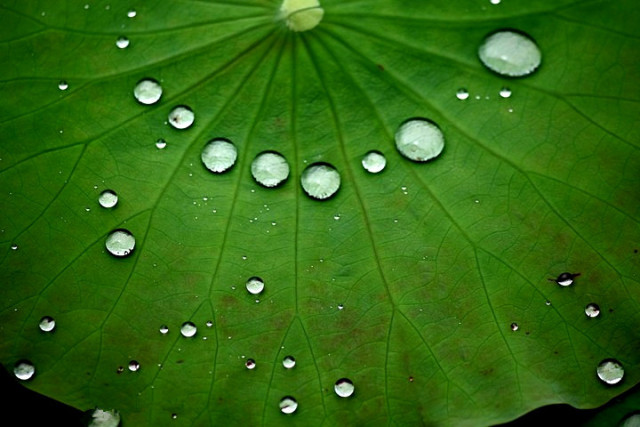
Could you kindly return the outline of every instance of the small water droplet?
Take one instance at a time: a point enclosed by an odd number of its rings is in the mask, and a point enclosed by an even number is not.
[[[67,82],[68,81],[62,80],[58,83],[58,89],[62,91],[63,91],[67,90],[69,86]]]
[[[600,309],[598,305],[594,303],[589,303],[585,308],[585,313],[587,317],[593,318],[598,317],[600,313]]]
[[[363,167],[367,172],[375,174],[381,172],[386,166],[386,158],[383,153],[376,150],[373,150],[366,153],[361,162]]]
[[[50,332],[54,330],[56,322],[55,321],[52,317],[48,316],[43,316],[45,317],[42,317],[39,323],[39,327],[41,331],[46,332]]]
[[[395,137],[396,148],[404,157],[417,162],[426,162],[439,156],[444,148],[445,141],[442,132],[438,126],[430,120],[417,118],[408,120],[401,124],[396,132]]]
[[[254,179],[261,185],[268,188],[276,187],[285,182],[289,175],[290,169],[285,157],[279,153],[271,151],[266,151],[257,155],[251,165],[251,173]]]
[[[554,281],[559,285],[565,287],[572,285],[574,282],[574,278],[579,276],[581,274],[579,273],[573,274],[568,272],[564,272],[559,275],[556,279],[549,279],[550,281]]]
[[[116,46],[121,49],[127,48],[129,46],[130,42],[128,38],[124,36],[121,36],[117,38],[116,42]]]
[[[342,378],[337,381],[334,386],[334,389],[337,395],[344,398],[349,397],[354,393],[355,388],[351,380],[347,378]]]
[[[333,219],[336,220],[336,221],[341,219],[341,216],[338,214],[337,214],[333,216]]]
[[[508,87],[504,87],[500,90],[499,95],[503,98],[508,98],[510,97],[512,93],[510,89]]]
[[[87,10],[91,7],[90,6],[89,4],[85,4],[84,7],[85,10]]]
[[[461,100],[465,100],[469,98],[469,93],[467,89],[465,88],[461,88],[457,90],[456,95],[457,99]]]
[[[131,360],[128,365],[128,369],[133,372],[135,372],[139,370],[140,368],[140,363],[135,360]]]
[[[185,129],[189,127],[193,124],[195,117],[194,113],[190,107],[186,106],[175,106],[170,112],[168,116],[168,120],[172,127],[179,129]]]
[[[519,329],[519,325],[518,324],[514,322],[515,323],[511,323],[510,327],[512,331],[517,331]]]
[[[249,278],[246,283],[246,288],[248,292],[254,295],[260,294],[264,289],[264,281],[259,277],[254,276],[254,277]]]
[[[104,208],[112,208],[117,205],[118,201],[118,197],[116,192],[112,190],[108,189],[101,192],[98,198],[99,204]]]
[[[210,328],[213,326],[213,321],[210,320],[206,322],[206,326]]]
[[[301,176],[301,184],[303,189],[308,196],[317,200],[323,200],[331,198],[339,189],[341,180],[339,172],[330,164],[321,162],[312,164],[305,168]]]
[[[12,244],[11,246],[11,250],[18,250],[19,246],[16,244]]]
[[[166,335],[169,331],[169,329],[167,325],[161,325],[160,329],[159,327],[159,332],[164,335]]]
[[[132,18],[134,18],[137,14],[136,10],[132,9],[127,12],[127,17]]]
[[[501,2],[501,0],[490,0],[490,3],[494,5],[500,4]]]
[[[177,417],[178,417],[176,413],[173,413],[171,416],[172,419],[177,419]]]
[[[549,306],[551,305],[551,301],[547,300],[546,299],[545,303],[548,307]]]
[[[253,370],[256,366],[256,364],[254,360],[252,359],[247,359],[245,363],[246,368],[250,370]]]
[[[95,408],[90,414],[90,418],[87,425],[91,427],[95,427],[99,426],[106,427],[116,427],[120,425],[121,417],[118,411],[114,409],[109,410],[105,411],[105,410],[99,408]]]
[[[291,369],[296,366],[296,361],[294,357],[289,355],[284,358],[282,363],[285,369]]]
[[[619,361],[610,358],[605,360],[601,361],[597,368],[596,372],[599,379],[607,384],[612,385],[618,384],[623,378],[624,374],[624,369]]]
[[[156,148],[160,149],[164,149],[165,148],[167,144],[165,140],[161,138],[157,140],[155,144]]]
[[[124,368],[123,366],[119,366],[116,371],[116,373],[120,374],[120,373],[124,372]]]
[[[297,410],[298,404],[294,397],[288,396],[284,396],[280,401],[279,406],[282,413],[287,414],[291,414],[293,413]]]
[[[19,360],[14,366],[13,372],[16,377],[22,381],[26,381],[30,379],[34,376],[35,372],[35,367],[30,361],[26,360]]]
[[[197,330],[197,328],[195,324],[189,321],[182,323],[181,330],[181,334],[185,337],[192,337],[196,334]]]
[[[536,43],[528,36],[523,33],[508,30],[504,30],[493,33],[486,37],[478,50],[478,56],[485,67],[501,75],[515,77],[519,77],[528,75],[534,72],[539,66],[541,62],[541,53]]]
[[[338,304],[337,308],[339,309],[337,310],[342,310],[344,309],[344,305],[342,304]]]
[[[139,81],[134,88],[134,91],[133,91],[135,99],[139,102],[146,105],[150,105],[158,102],[162,95],[163,90],[159,82],[150,78],[146,78]]]
[[[117,257],[125,257],[131,254],[135,247],[135,237],[131,233],[131,232],[125,229],[118,229],[113,231],[112,231],[105,241],[105,246],[109,253]]]
[[[204,147],[201,153],[201,159],[206,168],[210,171],[216,173],[222,173],[230,169],[235,164],[238,154],[235,145],[229,140],[221,138],[217,138],[208,142]]]

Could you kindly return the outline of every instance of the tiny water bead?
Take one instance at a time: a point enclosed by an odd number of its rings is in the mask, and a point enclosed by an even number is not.
[[[112,190],[108,189],[101,192],[98,198],[99,204],[104,208],[112,208],[117,205],[118,201],[118,196],[116,192]]]
[[[253,370],[256,366],[256,364],[254,360],[252,359],[247,359],[245,363],[245,367],[250,370]]]
[[[396,147],[403,156],[413,161],[420,162],[425,162],[437,157],[440,155],[444,148],[445,141],[442,132],[438,126],[430,120],[417,118],[408,120],[401,124],[395,134],[395,139]]]
[[[510,327],[512,331],[517,331],[519,329],[519,325],[518,324],[514,322],[515,323],[511,323]]]
[[[135,10],[132,9],[127,12],[127,17],[132,18],[136,16],[137,14],[136,10]]]
[[[190,107],[181,105],[173,108],[170,112],[168,116],[168,120],[172,127],[179,129],[185,129],[189,127],[193,124],[195,117],[194,113]]]
[[[134,88],[134,96],[138,102],[146,105],[150,105],[158,102],[161,97],[162,93],[162,88],[159,82],[150,78],[146,78],[139,81]]]
[[[135,237],[131,233],[131,232],[125,229],[118,229],[111,232],[111,234],[106,238],[105,246],[109,253],[117,257],[125,257],[131,254],[135,247]]]
[[[469,94],[468,90],[464,88],[461,88],[457,90],[456,94],[456,98],[460,100],[464,100],[468,99],[470,95]]]
[[[246,288],[249,293],[255,295],[260,294],[264,289],[264,281],[259,277],[254,277],[256,276],[249,278],[246,283]]]
[[[128,365],[128,369],[133,372],[135,372],[139,370],[140,368],[140,363],[135,360],[131,360]]]
[[[488,35],[478,50],[478,56],[485,67],[503,76],[518,77],[529,75],[535,71],[539,66],[541,62],[541,53],[536,43],[528,36],[522,33],[508,30],[504,30]]]
[[[290,414],[294,413],[297,409],[298,405],[296,399],[290,396],[285,396],[280,400],[279,405],[281,412],[285,414]]]
[[[301,176],[301,184],[303,189],[308,196],[317,200],[324,200],[333,196],[340,189],[341,180],[339,172],[331,165],[327,163],[314,163],[305,168]]]
[[[159,329],[159,332],[164,335],[166,335],[169,331],[169,330],[168,326],[165,325],[161,325]]]
[[[39,323],[39,329],[44,332],[50,332],[54,330],[55,328],[56,323],[54,319],[52,317],[48,316],[43,316],[45,317],[42,317]]]
[[[192,337],[196,334],[197,330],[197,328],[195,324],[189,321],[187,321],[182,324],[180,332],[185,337]]]
[[[130,43],[130,42],[128,38],[124,36],[121,36],[117,38],[116,42],[116,46],[120,49],[124,49],[128,47]]]
[[[163,139],[161,138],[157,140],[155,144],[156,148],[160,149],[164,149],[167,145],[166,141]]]
[[[32,378],[35,373],[35,367],[30,361],[26,360],[19,360],[14,366],[13,372],[16,377],[22,381],[26,381]]]
[[[276,187],[283,183],[288,178],[290,171],[289,166],[284,156],[276,152],[270,151],[259,153],[251,164],[251,173],[254,179],[261,185],[269,188]]]
[[[336,394],[340,397],[344,398],[349,397],[354,393],[355,388],[353,383],[350,379],[346,378],[342,378],[337,381],[334,386],[334,390]]]
[[[594,303],[589,303],[585,308],[585,313],[587,317],[593,318],[598,317],[600,313],[600,309],[598,305]]]
[[[204,147],[201,153],[201,159],[206,168],[210,171],[216,173],[222,173],[230,169],[235,164],[237,157],[237,150],[234,144],[229,140],[221,138],[217,138],[208,142]]]
[[[296,365],[296,361],[294,357],[292,356],[286,356],[283,360],[282,365],[283,363],[284,368],[288,369],[292,369]]]
[[[381,172],[386,166],[386,158],[383,153],[376,150],[373,150],[366,153],[362,160],[362,166],[367,172],[375,174]]]
[[[508,98],[510,97],[512,93],[510,89],[508,87],[504,87],[500,90],[499,95],[503,98]]]
[[[16,244],[12,244],[11,246],[11,250],[18,250],[19,246]]]
[[[58,89],[62,91],[63,91],[67,90],[69,86],[67,82],[68,81],[62,80],[58,83]]]
[[[206,326],[209,328],[211,328],[213,325],[213,321],[210,320],[206,322]]]
[[[549,279],[549,281],[552,281],[563,287],[565,287],[569,286],[573,284],[576,277],[580,276],[580,273],[575,273],[564,272],[559,275],[556,279]]]
[[[318,0],[284,0],[280,8],[281,17],[286,20],[286,24],[289,29],[297,32],[311,30],[319,24],[323,17],[324,11]]]
[[[605,383],[610,385],[614,385],[619,383],[623,379],[624,373],[624,369],[619,361],[612,359],[606,359],[601,361],[596,370],[598,378]]]

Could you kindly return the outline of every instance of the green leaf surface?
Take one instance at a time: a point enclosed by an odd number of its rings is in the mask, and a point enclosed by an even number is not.
[[[30,360],[37,370],[27,386],[80,409],[117,408],[128,425],[386,424],[409,425],[481,425],[508,421],[544,404],[565,403],[581,408],[597,407],[640,382],[640,289],[639,14],[634,0],[500,2],[457,0],[322,1],[325,16],[317,27],[305,32],[288,31],[275,1],[101,1],[89,2],[3,1],[0,6],[1,86],[0,153],[0,359],[10,372],[17,360]],[[476,54],[487,33],[510,27],[531,35],[542,51],[542,66],[531,76],[509,80],[485,69]],[[395,150],[394,135],[402,121],[419,116],[436,122],[447,140],[443,154],[428,163],[409,162]],[[337,194],[325,202],[308,198],[300,186],[301,171],[314,161],[331,163],[343,181]],[[251,178],[251,160],[265,149],[284,154],[292,172],[279,188],[263,188]],[[239,149],[237,163],[225,174],[210,173],[199,160],[203,146],[212,138],[227,138]],[[136,236],[136,249],[126,258],[111,257],[104,248],[107,235],[122,227]],[[164,87],[161,101],[149,106],[135,101],[132,89],[141,78],[154,78]],[[596,378],[596,365],[605,358],[617,358],[626,370],[622,383],[608,387]],[[168,114],[175,105],[189,105],[195,113],[195,125],[182,131],[167,125]],[[363,154],[377,149],[388,158],[384,172],[371,175],[360,166]],[[355,394],[343,400],[333,392],[334,383],[345,376],[354,382]],[[118,192],[119,204],[113,209],[100,208],[97,197],[105,188]],[[245,290],[245,281],[254,275],[264,279],[265,291],[256,297]],[[278,401],[289,394],[300,404],[293,415],[281,414]],[[571,287],[560,287],[550,280],[565,272],[580,273]],[[37,326],[42,315],[56,318],[56,330],[44,334]],[[189,320],[199,328],[195,338],[181,337],[180,326]],[[600,305],[601,316],[588,319],[583,308],[592,301]],[[287,354],[297,359],[293,370],[281,366]],[[114,42],[125,35],[131,44],[120,50]],[[125,368],[132,359],[141,363],[137,373]],[[459,88],[469,89],[469,99],[456,99]],[[507,99],[497,95],[504,86],[513,92]],[[257,361],[254,370],[244,368],[248,357]],[[159,137],[168,141],[164,150],[154,146]]]

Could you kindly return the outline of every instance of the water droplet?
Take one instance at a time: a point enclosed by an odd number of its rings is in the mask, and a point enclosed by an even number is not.
[[[324,200],[333,196],[340,189],[340,174],[333,166],[327,163],[315,163],[308,166],[303,172],[301,178],[301,185],[306,194],[315,199],[320,200]]]
[[[139,81],[134,88],[134,96],[138,102],[146,105],[150,105],[158,102],[161,97],[163,91],[161,86],[159,82],[150,78],[146,78]]]
[[[511,323],[510,327],[512,331],[517,331],[519,328],[518,324],[514,322],[515,323]]]
[[[114,409],[106,411],[99,408],[95,408],[90,414],[90,418],[88,424],[89,427],[116,427],[120,425],[121,418],[119,412]]]
[[[246,284],[246,288],[248,292],[254,295],[260,294],[264,289],[264,281],[259,277],[252,277],[247,280]]]
[[[323,8],[320,5],[318,0],[283,0],[280,10],[281,16],[285,21],[287,26],[290,30],[298,32],[310,30],[317,26],[323,18],[324,12]]]
[[[131,254],[135,247],[135,238],[128,230],[122,229],[118,229],[111,232],[107,238],[105,244],[107,250],[113,255],[117,257],[125,257]]]
[[[490,0],[490,3],[494,5],[500,4],[501,0]]]
[[[113,208],[118,202],[118,197],[116,192],[112,190],[108,189],[101,192],[98,199],[100,205],[104,208]]]
[[[58,84],[58,89],[62,91],[63,91],[67,90],[69,85],[68,85],[67,81],[63,80],[61,80]]]
[[[342,304],[340,304],[337,306],[338,310],[342,310],[344,309],[344,305]]]
[[[234,144],[228,140],[220,138],[216,138],[208,142],[204,147],[201,153],[201,159],[206,168],[212,172],[217,173],[223,173],[233,166],[237,158],[237,150]]]
[[[206,326],[210,328],[213,326],[213,321],[210,320],[206,322]]]
[[[181,333],[184,337],[193,337],[196,333],[197,332],[197,328],[195,324],[189,321],[182,323],[181,330],[180,329]]]
[[[131,360],[128,365],[128,369],[133,372],[135,372],[139,370],[140,368],[140,363],[135,360]]]
[[[127,48],[129,46],[130,42],[128,38],[124,36],[121,36],[117,38],[116,42],[116,46],[121,49]]]
[[[50,332],[54,330],[55,328],[55,321],[52,317],[48,316],[43,316],[45,317],[42,317],[39,323],[39,327],[41,331],[46,332]]]
[[[619,425],[619,427],[639,427],[640,425],[640,413],[639,411],[635,411],[626,416]]]
[[[600,309],[598,305],[594,303],[589,303],[585,308],[585,315],[591,318],[598,317],[600,313]]]
[[[85,10],[87,10],[91,7],[90,6],[89,4],[85,4],[84,7]]]
[[[283,360],[282,365],[283,363],[284,368],[288,369],[292,369],[296,365],[296,361],[294,357],[292,356],[286,356]]]
[[[298,404],[294,397],[288,396],[284,396],[280,401],[279,406],[282,413],[287,414],[291,414],[295,412],[297,408]]]
[[[623,379],[624,373],[624,369],[620,363],[620,362],[614,359],[606,359],[601,361],[597,368],[597,374],[598,378],[607,384],[612,385],[619,383]]]
[[[565,287],[572,285],[574,281],[574,278],[579,276],[581,274],[579,273],[573,274],[568,272],[564,272],[559,275],[556,279],[549,279],[550,281],[554,281],[559,285]]]
[[[136,16],[137,14],[136,10],[132,9],[127,12],[127,17],[132,18]]]
[[[362,160],[362,165],[365,170],[371,173],[378,173],[382,171],[386,166],[386,157],[380,151],[373,150],[366,153]]]
[[[168,120],[171,125],[172,126],[177,129],[185,129],[189,127],[193,124],[195,117],[194,113],[190,107],[186,106],[175,106],[170,112],[168,116]]]
[[[161,325],[160,329],[159,327],[159,332],[164,335],[166,335],[169,331],[169,329],[167,325]]]
[[[484,66],[501,75],[515,77],[519,77],[528,75],[535,71],[539,66],[541,62],[541,53],[535,42],[528,36],[522,33],[508,30],[503,30],[491,34],[487,37],[479,48],[478,53],[480,59]]]
[[[289,166],[284,156],[276,152],[270,151],[259,153],[251,164],[251,172],[254,179],[261,185],[265,187],[276,187],[283,183],[288,178],[290,171]]]
[[[419,162],[425,162],[439,156],[443,150],[445,142],[444,137],[439,127],[434,123],[425,119],[411,119],[401,124],[396,132],[395,137],[396,146],[399,152],[405,157],[411,160]]]
[[[18,250],[19,246],[16,244],[12,244],[11,247],[11,249],[15,251],[16,250]]]
[[[551,301],[547,300],[546,299],[545,303],[548,307],[549,306],[551,305]]]
[[[457,90],[456,95],[457,99],[461,100],[465,100],[469,98],[469,94],[468,90],[464,88],[461,88]]]
[[[344,398],[349,397],[354,393],[355,388],[351,380],[347,378],[342,378],[337,381],[334,386],[334,389],[337,395]]]
[[[500,90],[499,95],[503,98],[508,98],[510,97],[512,93],[510,89],[508,87],[504,87]]]
[[[341,216],[338,214],[337,214],[333,216],[333,219],[336,220],[336,221],[341,219]]]
[[[26,381],[32,378],[35,373],[35,367],[30,361],[26,360],[19,360],[14,366],[14,373],[17,378],[23,381]]]
[[[161,138],[156,141],[155,146],[159,149],[163,149],[165,148],[167,144],[165,140]]]
[[[254,360],[252,359],[247,359],[245,363],[246,368],[250,370],[253,370],[256,366],[256,364]]]

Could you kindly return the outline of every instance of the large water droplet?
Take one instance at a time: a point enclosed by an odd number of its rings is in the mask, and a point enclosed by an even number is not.
[[[469,94],[468,90],[464,88],[460,88],[456,93],[456,95],[457,99],[461,100],[465,100],[469,98]]]
[[[254,295],[260,294],[264,289],[264,282],[261,278],[257,277],[252,277],[246,281],[246,288],[248,292]]]
[[[294,357],[292,356],[286,356],[283,360],[283,366],[287,369],[291,369],[296,366],[296,361]]]
[[[254,179],[261,185],[265,187],[275,187],[281,184],[288,178],[290,170],[289,166],[284,156],[276,152],[271,151],[267,151],[257,155],[251,165],[251,172]]]
[[[134,96],[138,102],[147,105],[153,104],[157,102],[161,98],[162,92],[162,88],[159,82],[153,79],[146,78],[139,81],[134,88]]]
[[[90,427],[119,427],[121,418],[118,411],[113,409],[105,411],[97,407],[91,414],[91,419],[88,425]]]
[[[125,257],[131,254],[135,247],[135,238],[128,230],[122,229],[118,229],[111,232],[111,233],[107,238],[105,244],[107,250],[113,255],[117,257]]]
[[[486,38],[479,48],[478,53],[480,60],[486,67],[495,72],[504,76],[519,77],[528,75],[535,71],[539,66],[541,62],[541,53],[536,43],[528,36],[522,33],[508,30],[494,32]]]
[[[170,112],[168,116],[169,123],[176,129],[185,129],[189,127],[193,124],[195,117],[194,113],[189,106],[175,106]]]
[[[128,365],[128,369],[133,372],[135,372],[139,370],[140,368],[140,363],[135,360],[131,360]]]
[[[184,337],[193,337],[196,333],[197,332],[197,328],[195,324],[189,321],[182,323],[181,330],[180,329],[181,333]]]
[[[39,327],[41,331],[46,332],[50,332],[54,330],[56,322],[55,321],[52,317],[48,316],[43,316],[45,317],[42,317],[39,323]]]
[[[372,150],[365,154],[362,160],[362,165],[365,170],[371,173],[378,173],[382,171],[386,166],[386,157],[380,151]]]
[[[121,49],[127,48],[129,46],[130,42],[128,38],[124,36],[121,36],[117,38],[116,42],[116,46]]]
[[[286,21],[286,25],[293,31],[304,31],[311,30],[319,24],[323,17],[324,11],[318,0],[283,0],[280,10],[281,11],[281,15]]]
[[[112,190],[108,189],[101,192],[98,199],[100,205],[104,208],[111,208],[115,206],[118,202],[118,197],[116,192]]]
[[[442,132],[436,124],[426,119],[411,119],[401,124],[396,132],[395,137],[396,146],[399,152],[405,157],[411,160],[419,162],[425,162],[439,156],[443,150],[445,142]]]
[[[342,378],[337,381],[334,386],[334,389],[337,395],[344,398],[349,397],[354,393],[355,388],[351,380],[347,378]]]
[[[30,361],[26,360],[19,360],[14,366],[14,374],[19,380],[26,381],[32,378],[35,373],[35,367]]]
[[[288,396],[284,396],[280,401],[279,406],[282,413],[287,414],[291,414],[295,412],[297,408],[298,404],[294,397]]]
[[[68,89],[68,84],[65,80],[61,80],[58,85],[59,90],[64,91]]]
[[[237,150],[234,144],[228,140],[221,138],[217,138],[208,142],[204,147],[201,153],[201,159],[206,168],[212,172],[217,173],[223,173],[233,166],[237,158]]]
[[[619,425],[619,427],[640,427],[640,412],[636,411],[635,411],[625,417]]]
[[[620,363],[620,362],[614,359],[605,359],[598,365],[597,370],[597,375],[600,380],[610,385],[614,385],[618,383],[623,379],[624,373],[624,369]]]
[[[585,313],[587,317],[593,318],[599,316],[600,312],[600,309],[598,305],[594,303],[589,303],[585,308]]]
[[[252,359],[247,359],[245,363],[245,367],[250,370],[253,370],[256,366],[256,364],[254,360]]]
[[[314,163],[306,168],[303,172],[301,178],[301,185],[306,194],[315,199],[322,200],[332,197],[340,188],[340,174],[333,166],[327,163]]]

